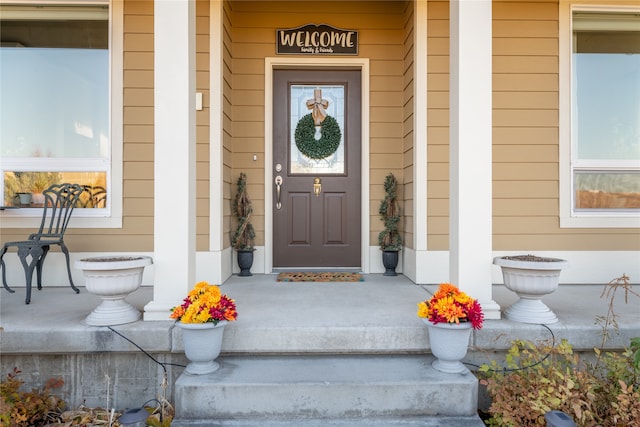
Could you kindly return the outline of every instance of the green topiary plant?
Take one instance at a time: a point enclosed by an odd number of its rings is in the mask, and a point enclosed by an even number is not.
[[[379,211],[380,217],[384,224],[384,229],[378,234],[378,241],[380,248],[384,251],[399,251],[402,247],[402,237],[398,229],[400,220],[401,219],[397,193],[398,182],[392,172],[386,176],[384,184],[385,196],[380,205]]]
[[[251,217],[253,212],[252,203],[247,192],[247,179],[245,173],[241,173],[237,183],[237,191],[233,210],[238,222],[238,224],[232,239],[232,244],[233,248],[240,251],[253,250],[255,242],[255,231],[251,221]]]

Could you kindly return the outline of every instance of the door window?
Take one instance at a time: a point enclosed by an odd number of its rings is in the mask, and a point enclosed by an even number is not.
[[[290,174],[336,175],[342,175],[346,174],[344,126],[345,116],[345,85],[295,85],[290,85],[290,147],[289,170]]]

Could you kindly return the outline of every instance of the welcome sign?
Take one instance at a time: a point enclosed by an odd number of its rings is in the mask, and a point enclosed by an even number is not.
[[[276,54],[301,54],[324,55],[358,55],[358,31],[340,29],[326,25],[307,24],[307,25],[295,28],[287,29],[276,29],[277,47]]]

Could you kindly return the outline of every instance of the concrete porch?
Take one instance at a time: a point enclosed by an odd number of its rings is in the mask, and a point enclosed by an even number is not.
[[[275,275],[255,275],[250,278],[232,277],[223,284],[223,291],[237,301],[239,320],[227,326],[223,344],[222,367],[253,358],[267,364],[285,358],[290,362],[288,372],[306,357],[318,358],[329,366],[338,358],[349,359],[365,357],[373,366],[385,357],[396,362],[404,358],[409,370],[419,366],[429,367],[430,357],[427,329],[416,315],[416,304],[429,296],[435,285],[416,285],[403,276],[391,278],[380,275],[367,275],[364,282],[348,283],[277,283]],[[180,413],[180,406],[188,406],[182,391],[176,392],[179,383],[188,388],[194,385],[180,376],[185,365],[180,330],[173,327],[173,321],[137,322],[110,328],[86,326],[82,321],[100,300],[83,289],[77,296],[67,287],[46,286],[40,291],[33,290],[31,305],[24,305],[24,288],[17,288],[16,294],[1,291],[0,345],[2,356],[0,363],[3,376],[15,366],[22,370],[26,388],[39,387],[47,378],[61,376],[66,383],[60,392],[71,407],[81,405],[126,408],[138,406],[163,392]],[[566,337],[578,352],[589,352],[601,343],[601,327],[595,323],[596,317],[606,315],[609,301],[600,297],[605,285],[564,285],[544,300],[561,321],[549,326],[558,340]],[[482,330],[474,332],[467,363],[478,364],[501,355],[513,339],[549,339],[549,332],[541,326],[517,323],[506,320],[488,320]],[[639,298],[632,296],[626,305],[623,296],[619,291],[614,305],[620,332],[609,339],[606,347],[617,350],[628,344],[630,337],[640,336]],[[499,284],[494,289],[494,299],[503,309],[516,300],[516,296]],[[128,299],[140,309],[152,298],[152,289],[144,286]],[[167,390],[162,389],[163,368],[114,331],[119,332],[134,342],[165,366],[168,378]],[[214,425],[210,422],[199,424],[199,418],[185,419],[181,425]],[[337,417],[334,425],[349,425],[344,419]],[[438,384],[433,378],[424,378],[424,384]],[[229,420],[226,425],[251,425]],[[395,387],[406,389],[406,384],[401,381]]]

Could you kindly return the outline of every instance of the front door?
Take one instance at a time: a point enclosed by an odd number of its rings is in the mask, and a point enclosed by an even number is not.
[[[357,70],[274,70],[273,123],[273,202],[273,268],[361,268],[361,72]]]

